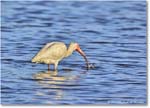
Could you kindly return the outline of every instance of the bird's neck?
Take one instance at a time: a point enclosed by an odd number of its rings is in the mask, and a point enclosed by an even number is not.
[[[66,56],[64,57],[67,57],[71,55],[72,54],[74,50],[72,46],[70,44],[66,53]]]

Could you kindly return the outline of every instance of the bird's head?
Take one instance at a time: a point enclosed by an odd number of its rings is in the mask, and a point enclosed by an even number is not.
[[[78,43],[73,42],[69,45],[72,45],[70,46],[74,48],[73,49],[79,53],[80,53],[81,56],[83,56],[86,62],[87,68],[89,65],[89,64],[85,54],[81,49]]]
[[[83,56],[85,56],[84,52],[82,51],[78,43],[72,42],[71,42],[70,46],[73,50],[78,52]]]

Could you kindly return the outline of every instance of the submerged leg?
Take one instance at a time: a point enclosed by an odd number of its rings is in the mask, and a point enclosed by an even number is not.
[[[54,69],[57,70],[58,64],[58,62],[54,62],[56,63],[53,65],[55,65]]]
[[[48,64],[48,71],[50,71],[50,64]]]

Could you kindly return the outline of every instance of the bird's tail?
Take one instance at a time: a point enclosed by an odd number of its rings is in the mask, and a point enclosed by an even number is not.
[[[34,63],[35,62],[36,62],[34,58],[30,61]]]
[[[30,61],[34,63],[37,62],[38,62],[38,61],[37,57],[32,57],[34,58]]]

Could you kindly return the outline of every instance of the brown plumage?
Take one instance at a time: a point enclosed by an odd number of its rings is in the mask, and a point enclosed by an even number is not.
[[[50,42],[52,43],[48,43],[33,57],[32,62],[39,63],[43,63],[48,64],[48,69],[49,71],[49,66],[50,64],[54,64],[55,66],[55,70],[57,70],[57,68],[59,61],[60,61],[64,58],[70,56],[73,52],[74,51],[76,50],[77,51],[83,56],[86,61],[87,66],[88,66],[88,62],[84,53],[80,48],[78,44],[79,43],[72,43],[74,42],[70,43],[70,44],[68,48],[68,50],[66,46],[63,42]]]

